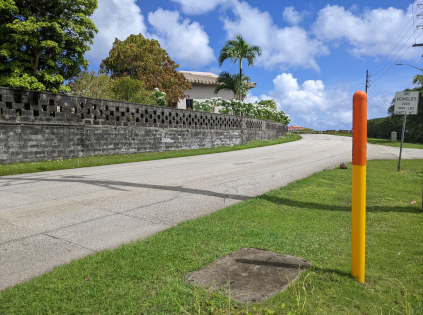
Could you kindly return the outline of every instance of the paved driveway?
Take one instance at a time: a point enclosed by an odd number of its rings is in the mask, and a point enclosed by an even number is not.
[[[232,204],[248,199],[325,169],[334,168],[342,162],[351,162],[351,138],[325,135],[305,135],[302,140],[285,144],[226,153],[79,169],[0,177],[0,290],[39,275],[57,266],[96,252],[149,236],[184,221],[208,214]],[[398,159],[399,149],[383,146],[368,145],[368,159]],[[423,158],[423,150],[407,149],[403,151],[403,158]]]

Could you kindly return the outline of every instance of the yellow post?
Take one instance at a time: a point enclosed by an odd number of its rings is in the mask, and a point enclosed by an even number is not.
[[[354,94],[353,101],[353,132],[352,169],[353,173],[352,182],[352,252],[351,275],[360,282],[364,283],[365,275],[365,227],[366,205],[366,156],[367,134],[367,95],[364,91],[359,91]]]

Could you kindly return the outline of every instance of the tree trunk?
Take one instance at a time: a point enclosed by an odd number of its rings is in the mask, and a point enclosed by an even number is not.
[[[34,69],[33,73],[34,77],[35,77],[38,71],[39,63],[40,58],[42,54],[44,51],[44,49],[43,49],[39,51],[35,51],[34,54],[35,54],[34,58],[35,56],[34,65]]]
[[[240,59],[240,81],[242,81],[242,59]],[[241,100],[241,94],[240,94],[238,95],[237,96],[237,100]]]

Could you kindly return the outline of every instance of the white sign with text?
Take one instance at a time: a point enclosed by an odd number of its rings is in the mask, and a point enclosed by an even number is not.
[[[415,91],[408,91],[404,92],[396,92],[395,100],[394,113],[396,115],[417,115],[418,107],[419,96],[419,92]]]

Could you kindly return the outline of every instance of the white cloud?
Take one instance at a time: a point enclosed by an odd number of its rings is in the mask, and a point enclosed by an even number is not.
[[[284,20],[289,23],[293,25],[297,25],[302,22],[302,21],[304,17],[305,13],[301,13],[295,10],[296,9],[292,6],[288,7],[286,7],[282,15]]]
[[[107,57],[109,52],[116,37],[122,40],[126,39],[129,35],[142,33],[144,36],[146,33],[146,26],[144,23],[144,18],[141,13],[141,9],[136,5],[136,0],[111,0],[107,1],[99,1],[97,10],[94,13],[92,19],[99,31],[95,36],[94,43],[91,48],[86,57],[90,59],[93,62],[101,62],[101,60]]]
[[[307,80],[300,85],[297,79],[290,73],[282,73],[273,80],[274,90],[270,91],[269,95],[263,95],[256,97],[253,95],[249,95],[249,100],[258,100],[273,98],[277,101],[278,109],[283,111],[291,117],[291,124],[295,124],[310,128],[317,130],[338,129],[351,129],[352,117],[352,101],[344,101],[352,98],[347,91],[337,90],[326,90],[324,83],[320,80]]]
[[[204,66],[215,60],[213,50],[209,45],[209,37],[200,24],[196,22],[192,22],[188,19],[182,20],[179,13],[175,11],[169,11],[159,8],[157,11],[148,13],[148,22],[154,27],[155,33],[151,36],[156,38],[167,51],[172,59],[183,66],[197,67]]]
[[[318,38],[325,40],[336,41],[345,40],[349,42],[352,47],[350,51],[353,55],[360,56],[373,56],[390,54],[399,56],[413,43],[414,35],[414,31],[413,20],[411,11],[405,12],[403,10],[390,7],[386,9],[382,8],[364,11],[363,15],[356,15],[350,10],[346,10],[344,7],[336,5],[327,5],[324,9],[320,10],[313,29]],[[415,49],[409,49],[402,58],[409,58],[420,56],[422,52]]]
[[[249,91],[246,97],[245,102],[249,102],[254,103],[259,102],[263,100],[268,100],[273,99],[272,97],[264,94],[261,94],[260,97],[253,95],[251,91]],[[279,107],[279,104],[278,105]]]
[[[290,125],[296,124],[304,127],[311,128],[315,130],[344,129],[350,130],[352,122],[352,97],[348,91],[339,89],[333,89],[327,90],[322,80],[307,80],[300,84],[296,78],[290,73],[282,73],[273,80],[274,89],[267,94],[263,94],[258,97],[250,93],[245,101],[253,102],[268,99],[275,99],[279,110],[282,110],[289,115],[291,120]]]
[[[279,102],[282,106],[287,106],[291,110],[295,110],[295,113],[300,114],[306,114],[312,111],[318,111],[327,110],[327,107],[325,87],[321,80],[307,80],[300,86],[296,78],[295,79],[291,73],[283,73],[277,76],[273,81],[275,88],[273,93],[277,98]]]
[[[262,12],[256,8],[252,8],[248,3],[235,1],[233,5],[234,20],[228,17],[223,18],[224,26],[228,38],[232,38],[236,34],[241,33],[247,41],[262,48],[262,56],[257,59],[257,63],[264,66],[267,70],[278,66],[285,68],[290,66],[308,68],[320,70],[315,58],[318,56],[328,54],[327,48],[321,41],[310,38],[305,29],[296,26],[280,28],[274,24],[272,18],[268,12]]]
[[[188,15],[192,15],[208,13],[209,12],[215,10],[218,5],[223,4],[227,2],[227,0],[208,0],[204,1],[196,0],[170,0],[172,1],[180,4],[183,12],[184,13]]]

